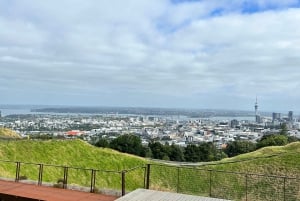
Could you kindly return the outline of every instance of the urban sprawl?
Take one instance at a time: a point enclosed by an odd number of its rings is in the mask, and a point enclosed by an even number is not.
[[[80,138],[91,143],[93,143],[101,138],[111,140],[123,134],[132,134],[140,136],[142,142],[145,146],[151,141],[157,141],[163,144],[168,143],[185,147],[189,144],[195,144],[203,142],[213,142],[217,148],[222,148],[229,142],[237,140],[245,140],[255,142],[265,135],[279,133],[282,124],[286,125],[288,135],[300,138],[300,123],[299,119],[294,117],[292,111],[287,112],[287,114],[274,113],[269,117],[259,115],[257,100],[254,107],[255,113],[252,120],[243,120],[231,119],[217,120],[210,118],[185,118],[185,119],[161,115],[132,115],[110,114],[97,114],[92,115],[76,114],[37,114],[9,115],[2,117],[0,112],[0,127],[9,128],[17,132],[24,138],[33,139],[37,137],[57,138],[66,139]]]

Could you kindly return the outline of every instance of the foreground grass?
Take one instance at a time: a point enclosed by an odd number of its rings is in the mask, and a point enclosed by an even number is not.
[[[195,167],[184,167],[153,165],[151,171],[151,180],[157,182],[151,182],[151,188],[176,192],[216,197],[237,200],[300,200],[300,143],[296,142],[286,146],[268,147],[246,154],[216,162],[208,163]]]
[[[28,163],[47,164],[51,164],[63,166],[91,169],[104,170],[112,170],[112,172],[108,172],[98,171],[96,174],[96,186],[99,188],[103,188],[120,189],[121,185],[121,175],[118,171],[129,169],[138,166],[144,166],[146,160],[142,158],[131,155],[120,153],[111,149],[97,148],[87,143],[80,140],[67,140],[62,141],[56,140],[43,141],[22,140],[18,141],[0,141],[0,160],[19,161]],[[68,172],[68,183],[86,186],[90,186],[91,170],[86,170],[70,168]],[[64,171],[63,167],[44,166],[44,170],[43,181],[55,183],[64,176]],[[39,171],[39,165],[29,164],[21,164],[21,170],[20,175],[26,177],[31,180],[37,180]],[[16,164],[1,162],[0,165],[0,176],[5,177],[14,178],[15,174]],[[129,180],[126,187],[129,189],[133,189],[141,187],[141,181],[133,181]],[[136,170],[133,175],[137,179],[138,176],[143,175],[142,170]]]
[[[258,150],[254,152],[216,162],[191,167],[169,166],[158,164],[158,163],[151,165],[150,178],[150,188],[167,191],[216,197],[238,200],[300,200],[300,183],[298,178],[300,178],[300,144],[299,142],[280,147],[269,147]],[[74,167],[87,168],[88,170],[70,168],[68,172],[68,184],[86,186],[90,185],[91,169],[104,170],[112,170],[112,172],[100,171],[96,171],[96,187],[99,189],[108,189],[121,190],[121,174],[119,171],[128,169],[139,166],[143,166],[149,162],[145,159],[109,149],[97,148],[79,140],[60,141],[56,140],[42,141],[22,140],[20,141],[0,141],[0,160],[19,161],[30,163],[36,163],[51,164]],[[144,186],[144,169],[141,168],[134,171],[126,173],[126,190],[130,191]],[[63,178],[64,172],[64,167],[44,166],[43,182],[49,182],[56,183],[58,179]],[[21,164],[21,170],[20,175],[25,176],[31,180],[37,180],[39,171],[39,165],[25,164]],[[16,164],[12,163],[0,162],[0,176],[5,177],[14,178],[15,174]]]

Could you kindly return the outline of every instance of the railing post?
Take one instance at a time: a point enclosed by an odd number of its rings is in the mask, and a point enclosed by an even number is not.
[[[209,170],[209,197],[212,197],[212,170]]]
[[[246,201],[248,200],[248,174],[245,174],[245,191]]]
[[[122,184],[122,196],[124,196],[126,192],[125,191],[125,185],[126,187],[125,182],[125,178],[126,172],[124,169],[121,173],[122,181],[121,180]]]
[[[20,162],[16,162],[16,173],[15,182],[18,182],[19,180],[19,176],[20,178],[19,174],[20,176]]]
[[[287,200],[286,199],[286,176],[282,179],[284,179],[283,184],[283,201]]]
[[[64,177],[63,188],[66,189],[67,189],[68,177],[68,167],[65,166],[64,169]]]
[[[177,193],[179,193],[179,175],[180,173],[179,172],[180,170],[178,166],[177,168]]]
[[[91,181],[90,192],[93,193],[95,192],[95,184],[96,172],[93,168],[91,171]]]
[[[39,172],[38,185],[41,186],[42,185],[43,171],[43,164],[39,164]]]
[[[146,172],[147,170],[146,177],[146,189],[149,189],[150,185],[150,164],[147,164]]]

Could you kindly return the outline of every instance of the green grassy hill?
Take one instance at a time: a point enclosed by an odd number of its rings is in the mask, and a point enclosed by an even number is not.
[[[222,170],[243,172],[256,173],[275,175],[292,176],[300,174],[300,142],[296,142],[283,146],[276,146],[266,147],[250,153],[244,154],[231,158],[223,159],[222,161],[215,163],[217,165],[205,166],[215,169]]]
[[[151,174],[152,181],[158,181],[155,183],[151,183],[151,187],[162,190],[169,190],[182,193],[194,194],[208,196],[237,200],[300,200],[300,142],[296,142],[285,146],[269,147],[263,148],[254,152],[237,156],[238,157],[229,158],[216,162],[204,163],[196,167],[195,166],[183,168],[168,166],[160,166],[156,165],[152,167]]]
[[[115,172],[97,172],[96,177],[97,182],[96,186],[101,189],[106,188],[119,190],[121,187],[121,174],[116,172],[123,170],[132,168],[137,166],[141,166],[145,164],[146,160],[142,158],[127,154],[120,153],[111,149],[97,148],[87,143],[80,140],[56,140],[42,141],[26,140],[12,141],[4,140],[0,142],[0,160],[15,161],[19,161],[29,163],[38,163],[58,165],[91,169],[104,170],[111,170]],[[70,168],[68,172],[68,184],[77,184],[83,186],[90,186],[91,170],[86,170],[74,169]],[[55,183],[59,179],[64,177],[64,169],[60,167],[44,166],[43,181]],[[20,176],[25,176],[31,180],[38,180],[39,166],[30,164],[21,164],[21,169]],[[15,177],[16,164],[12,163],[0,162],[0,177],[16,178]],[[142,187],[143,180],[139,181],[137,177],[143,174],[142,169],[135,171],[132,175],[132,179],[128,181],[126,188],[131,189]]]
[[[156,163],[151,166],[150,183],[151,189],[155,189],[208,196],[227,198],[237,200],[245,200],[246,192],[248,197],[252,200],[283,200],[283,196],[289,196],[287,200],[295,200],[300,199],[300,177],[300,142],[296,142],[283,147],[268,147],[246,154],[216,162],[208,163],[204,163],[198,166],[186,167],[171,165],[169,166]],[[145,165],[149,160],[127,154],[120,153],[111,149],[97,148],[87,143],[80,140],[53,140],[45,141],[23,140],[0,140],[0,177],[15,178],[16,164],[2,161],[19,161],[29,163],[35,163],[52,164],[73,167],[87,168],[87,170],[76,169],[70,168],[68,172],[68,184],[72,185],[89,186],[91,181],[91,169],[104,170],[112,170],[112,172],[102,171],[96,172],[96,189],[108,189],[121,190],[121,174],[119,171]],[[141,168],[134,171],[126,173],[126,190],[132,190],[143,187],[144,183],[144,169]],[[43,182],[48,182],[55,183],[64,176],[64,171],[63,167],[46,166],[44,166]],[[20,176],[25,176],[30,180],[38,181],[39,165],[27,164],[22,163],[21,166]],[[266,175],[278,175],[283,177],[271,177]],[[283,189],[289,191],[283,193]]]

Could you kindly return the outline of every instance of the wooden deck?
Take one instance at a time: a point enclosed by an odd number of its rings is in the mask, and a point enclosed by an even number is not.
[[[151,190],[142,189],[138,189],[116,200],[117,201],[230,201],[228,200],[213,198],[209,198],[205,197],[188,195],[184,194],[173,193],[167,192],[163,192]]]
[[[117,199],[117,197],[99,194],[96,194],[85,192],[55,188],[51,187],[39,186],[30,184],[18,183],[10,181],[0,181],[0,200],[7,201],[7,200],[16,201],[30,200],[53,201],[87,201],[85,200],[92,201],[113,201]]]

